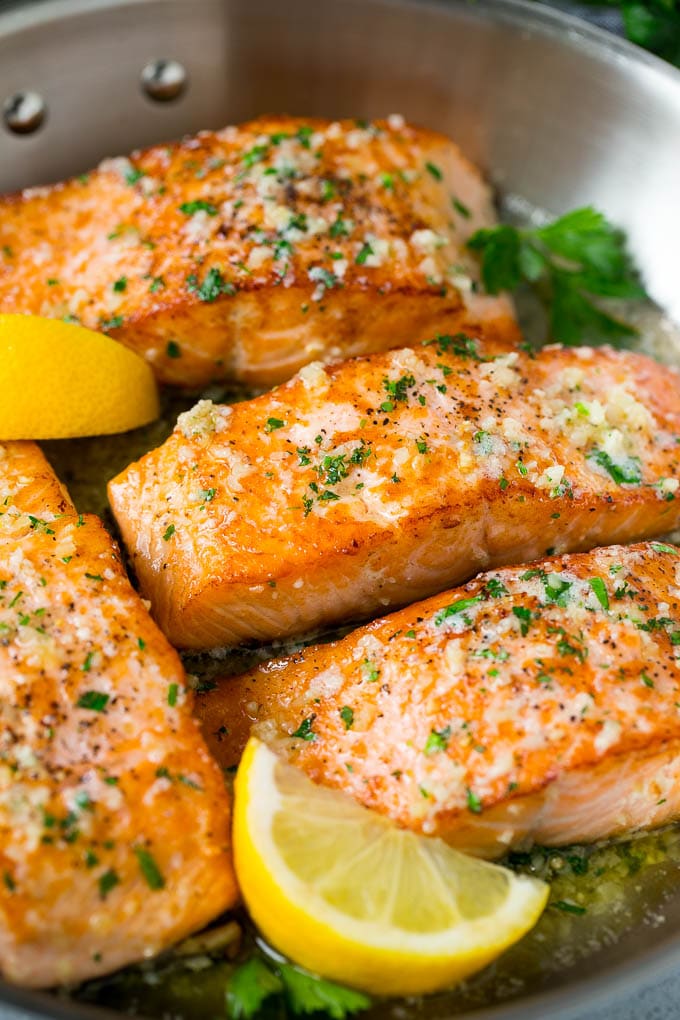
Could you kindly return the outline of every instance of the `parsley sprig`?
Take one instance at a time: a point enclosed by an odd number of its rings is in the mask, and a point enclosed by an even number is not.
[[[680,67],[680,0],[645,0],[638,2],[624,0],[620,3],[625,33],[630,40],[650,50]]]
[[[605,312],[597,303],[597,298],[644,299],[646,295],[626,246],[624,234],[609,223],[603,214],[591,207],[584,207],[573,211],[542,227],[521,229],[506,224],[478,230],[468,241],[468,247],[480,255],[483,284],[488,293],[495,294],[503,290],[514,291],[523,282],[537,286],[547,295],[550,309],[550,330],[553,341],[571,345],[587,342],[620,344],[637,333],[633,327]]]
[[[620,8],[624,30],[628,39],[680,67],[680,0],[586,0],[590,3],[600,3]]]
[[[368,1008],[371,1004],[370,999],[364,994],[322,979],[289,964],[269,962],[256,955],[236,969],[230,980],[227,992],[227,1010],[230,1020],[248,1020],[258,1014],[265,1002],[274,996],[283,1001],[291,1014],[300,1015],[324,1012],[334,1020],[344,1020],[348,1016]]]

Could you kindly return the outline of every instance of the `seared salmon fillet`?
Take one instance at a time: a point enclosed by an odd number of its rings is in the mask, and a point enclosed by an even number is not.
[[[11,981],[35,987],[74,982],[152,955],[208,921],[236,900],[229,836],[230,804],[219,769],[209,755],[191,711],[192,701],[179,658],[158,630],[124,574],[116,548],[96,516],[79,516],[37,447],[31,443],[0,443],[0,896],[0,973]]]
[[[340,789],[407,828],[441,836],[458,848],[492,857],[519,843],[561,844],[590,841],[667,822],[680,814],[680,549],[653,542],[559,557],[482,574],[462,588],[442,594],[363,627],[337,642],[309,648],[225,681],[198,703],[205,733],[214,755],[226,765],[236,765],[251,729],[316,781]]]
[[[680,466],[680,388],[677,374],[641,356],[607,349],[547,348],[535,356],[522,352],[503,353],[463,336],[439,336],[435,341],[326,367],[311,364],[286,385],[249,402],[220,407],[204,401],[185,414],[166,443],[123,471],[109,486],[110,501],[151,611],[174,645],[201,648],[293,635],[411,602],[465,580],[484,567],[530,560],[546,554],[642,539],[669,531],[680,522],[680,500],[675,500]]]
[[[64,318],[107,332],[149,359],[161,382],[199,387],[214,380],[233,379],[266,386],[290,377],[303,364],[322,357],[365,353],[428,337],[436,328],[471,330],[512,343],[519,334],[509,299],[477,293],[478,267],[464,243],[476,229],[495,222],[490,191],[476,169],[447,137],[407,125],[400,116],[377,122],[307,120],[277,116],[133,153],[131,157],[107,160],[91,173],[51,187],[33,189],[0,200],[0,312],[23,312]]]

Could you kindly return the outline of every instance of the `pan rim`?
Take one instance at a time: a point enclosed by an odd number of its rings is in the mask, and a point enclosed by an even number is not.
[[[442,17],[455,17],[462,9],[467,17],[490,21],[511,28],[528,30],[557,41],[564,46],[585,48],[592,59],[606,63],[624,62],[645,69],[676,93],[680,107],[680,70],[632,43],[563,11],[527,0],[362,0],[375,7],[438,11]],[[601,973],[580,979],[577,984],[532,992],[486,1007],[455,1015],[455,1020],[539,1020],[548,1016],[553,1020],[568,1020],[584,1010],[596,1008],[608,1000],[613,1005],[626,995],[669,977],[680,961],[680,930],[668,932],[662,943],[638,953],[633,959],[614,962]],[[41,0],[28,3],[15,0],[0,12],[0,39],[70,18],[93,16],[119,8],[133,8],[159,2],[155,0]],[[0,980],[0,1005],[13,1006],[25,1011],[26,1018],[39,1017],[48,1020],[110,1020],[123,1014],[102,1007],[72,1000],[67,997],[15,986]],[[339,3],[351,0],[334,0]]]

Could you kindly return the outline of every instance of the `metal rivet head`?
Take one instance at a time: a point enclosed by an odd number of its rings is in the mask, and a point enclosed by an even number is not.
[[[142,71],[141,78],[142,86],[147,95],[152,99],[159,102],[167,102],[178,98],[185,90],[188,80],[188,75],[183,65],[175,60],[158,59],[146,65]]]
[[[3,105],[3,118],[7,129],[16,134],[30,134],[39,129],[45,120],[47,109],[44,99],[38,93],[30,91],[16,92],[7,98]]]

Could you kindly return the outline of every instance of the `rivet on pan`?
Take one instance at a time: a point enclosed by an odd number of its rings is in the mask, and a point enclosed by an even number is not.
[[[44,99],[38,93],[30,91],[16,92],[7,98],[3,105],[3,117],[6,127],[15,134],[29,134],[38,130],[45,120],[47,109]]]
[[[144,68],[141,75],[142,87],[148,96],[155,101],[166,102],[178,98],[185,90],[188,79],[187,73],[183,65],[175,60],[160,59],[147,64]]]

